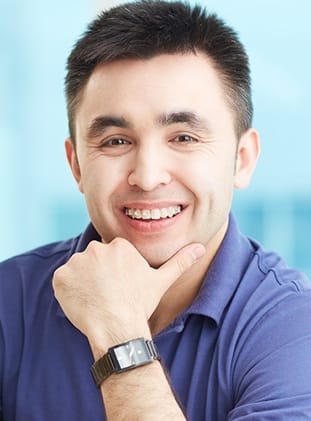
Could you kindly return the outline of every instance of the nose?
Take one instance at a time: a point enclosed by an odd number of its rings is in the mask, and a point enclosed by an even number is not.
[[[164,151],[160,151],[148,145],[139,149],[136,153],[133,165],[133,169],[129,172],[128,181],[129,185],[136,186],[145,191],[151,191],[155,189],[159,186],[169,184],[171,181],[171,175],[168,167],[167,156]]]

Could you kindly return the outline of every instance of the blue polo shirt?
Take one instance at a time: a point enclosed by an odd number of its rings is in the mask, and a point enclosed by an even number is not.
[[[274,253],[267,253],[255,242],[248,239],[239,232],[231,215],[228,231],[194,302],[169,326],[154,338],[176,394],[184,407],[189,421],[258,420],[311,420],[311,283],[300,273],[287,267],[283,260]],[[92,379],[89,370],[93,360],[86,338],[67,320],[54,297],[51,282],[54,270],[66,262],[73,253],[84,250],[91,239],[100,239],[91,224],[82,235],[74,239],[46,246],[9,260],[0,265],[0,407],[4,421],[97,421],[105,419],[101,396]]]

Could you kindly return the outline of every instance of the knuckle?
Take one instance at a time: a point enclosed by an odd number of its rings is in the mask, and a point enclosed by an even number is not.
[[[115,237],[111,242],[111,243],[116,244],[121,244],[126,241],[126,240],[120,237]]]
[[[91,241],[90,241],[86,249],[86,250],[90,250],[95,251],[99,249],[101,245],[101,243],[99,241],[93,240]]]
[[[52,282],[52,286],[54,290],[55,290],[61,286],[63,282],[64,272],[64,267],[62,266],[58,268],[54,271]]]
[[[115,237],[111,242],[112,245],[119,247],[129,247],[130,244],[129,241],[123,238],[119,237]]]
[[[86,249],[85,250],[84,255],[87,254],[89,254],[95,256],[95,257],[101,254],[102,254],[103,249],[104,245],[98,241],[94,240],[92,240],[88,245]]]
[[[60,281],[62,279],[64,270],[64,266],[60,266],[62,267],[58,267],[54,272],[53,279],[54,282]]]
[[[81,253],[77,253],[73,254],[67,262],[63,267],[63,268],[65,267],[69,267],[73,264],[74,264],[78,261],[79,261]]]

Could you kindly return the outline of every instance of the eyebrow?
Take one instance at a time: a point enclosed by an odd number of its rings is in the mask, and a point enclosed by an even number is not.
[[[94,119],[89,126],[87,130],[87,137],[89,138],[93,138],[103,134],[108,127],[130,128],[131,126],[130,122],[129,122],[124,118],[123,117],[111,116],[107,115],[109,116],[99,116]]]
[[[178,112],[164,113],[158,117],[157,122],[159,125],[164,127],[180,123],[185,123],[191,128],[202,131],[210,131],[210,126],[207,120],[202,118],[194,112],[190,111],[176,111]],[[93,119],[91,123],[87,129],[87,138],[93,138],[104,134],[105,130],[110,127],[127,128],[125,129],[132,128],[132,124],[122,116],[106,115],[108,116],[99,116]]]
[[[166,114],[162,114],[159,118],[158,121],[161,126],[168,126],[173,124],[182,123],[186,123],[190,127],[194,129],[208,131],[210,130],[210,126],[207,120],[202,118],[197,114],[191,111],[180,111],[178,112],[174,112]]]

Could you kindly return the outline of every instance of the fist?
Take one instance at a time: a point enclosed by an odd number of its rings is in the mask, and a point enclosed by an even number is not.
[[[95,241],[91,241],[84,252],[74,254],[67,263],[56,270],[53,279],[53,286],[56,297],[68,319],[93,343],[110,346],[128,339],[140,336],[150,337],[150,332],[148,326],[148,320],[158,305],[163,295],[167,290],[205,251],[204,247],[199,244],[191,244],[182,249],[166,263],[157,269],[153,269],[130,242],[121,238],[116,238],[110,244],[105,244]]]

